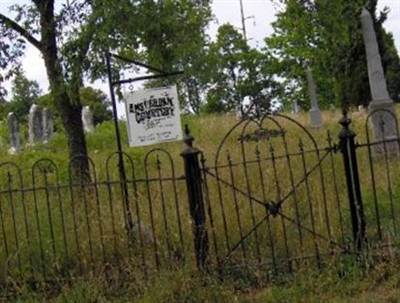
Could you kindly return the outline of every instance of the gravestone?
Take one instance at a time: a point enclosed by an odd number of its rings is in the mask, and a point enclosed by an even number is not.
[[[81,113],[83,126],[85,132],[92,133],[94,130],[93,119],[93,115],[89,106],[83,106],[82,111],[82,115]]]
[[[29,144],[35,144],[35,142],[42,142],[43,138],[43,119],[42,108],[36,104],[32,104],[32,105],[29,111],[28,132],[29,132],[28,137]]]
[[[237,106],[235,110],[235,116],[238,121],[242,120],[244,117],[244,113],[246,109],[246,105],[239,105],[241,106]]]
[[[53,118],[51,110],[48,108],[44,108],[42,114],[43,132],[43,136],[44,144],[45,142],[46,144],[53,134],[54,130]]]
[[[390,139],[394,139],[397,137],[396,133],[395,108],[394,103],[390,98],[387,87],[377,40],[372,18],[369,12],[364,7],[361,16],[361,20],[363,36],[365,46],[367,61],[369,81],[372,100],[369,104],[369,110],[372,114],[372,123],[376,140]],[[397,143],[391,143],[387,145],[392,153],[393,152],[398,153],[399,149]],[[374,145],[375,152],[382,152],[383,145]]]
[[[351,114],[351,118],[357,118],[357,119],[361,118],[365,118],[365,117],[368,113],[368,108],[362,105],[358,105],[356,110]]]
[[[368,112],[368,108],[363,105],[359,105],[358,108],[358,112],[361,114],[367,114]]]
[[[315,84],[312,73],[310,69],[307,69],[306,73],[307,75],[308,91],[310,99],[311,104],[311,108],[309,112],[310,114],[310,123],[312,127],[320,127],[322,126],[321,113],[320,109],[319,109],[317,97]]]
[[[12,154],[17,154],[20,150],[20,141],[19,124],[18,120],[16,116],[13,112],[11,112],[7,115],[8,129],[8,130],[10,142],[11,148],[10,146],[9,153]]]
[[[300,111],[300,107],[297,101],[298,100],[294,100],[293,107],[293,111],[291,111],[295,114],[298,114]]]

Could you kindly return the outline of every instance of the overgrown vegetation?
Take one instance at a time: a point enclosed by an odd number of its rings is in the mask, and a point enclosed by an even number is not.
[[[248,285],[242,288],[238,282],[228,279],[220,279],[214,274],[195,272],[184,270],[176,272],[163,272],[146,284],[136,282],[132,283],[110,284],[105,282],[102,278],[94,278],[87,280],[78,280],[74,283],[69,285],[60,285],[51,289],[39,289],[34,292],[28,287],[22,285],[13,292],[8,292],[3,289],[1,293],[1,298],[8,302],[51,302],[55,303],[68,302],[117,302],[162,303],[172,302],[187,303],[205,303],[230,302],[247,303],[322,302],[338,302],[373,303],[377,302],[390,303],[398,302],[400,294],[400,278],[398,261],[378,263],[367,269],[351,260],[343,260],[339,266],[329,265],[322,270],[305,269],[297,273],[280,277],[266,286],[256,285]]]
[[[251,142],[244,149],[238,128],[223,137],[236,122],[232,115],[187,116],[183,118],[196,139],[195,146],[203,151],[204,176],[218,181],[211,184],[205,199],[213,213],[208,213],[211,247],[209,273],[195,271],[190,215],[183,182],[182,143],[172,143],[161,146],[130,149],[124,144],[127,178],[121,182],[116,159],[114,134],[105,96],[98,91],[82,87],[85,77],[98,78],[104,76],[104,52],[108,50],[149,63],[165,71],[186,69],[181,81],[181,107],[196,114],[226,112],[237,109],[245,100],[257,103],[268,110],[275,100],[289,108],[296,99],[306,107],[304,70],[311,65],[318,85],[321,106],[366,103],[368,99],[366,68],[359,21],[360,10],[366,3],[374,18],[391,95],[397,99],[399,92],[399,59],[391,36],[382,29],[387,10],[377,17],[376,1],[307,1],[285,0],[274,24],[275,35],[266,39],[267,49],[252,49],[233,26],[221,25],[215,43],[206,34],[207,25],[212,20],[210,1],[91,1],[68,1],[57,8],[54,0],[45,0],[22,6],[14,6],[15,20],[0,12],[0,30],[4,37],[0,42],[1,80],[8,78],[17,67],[27,42],[43,53],[52,94],[40,97],[36,84],[19,73],[15,79],[13,96],[15,102],[5,103],[4,90],[0,81],[2,117],[11,109],[22,117],[34,100],[57,109],[65,132],[60,127],[47,145],[26,146],[26,126],[21,126],[24,148],[20,155],[9,156],[5,120],[0,127],[0,150],[2,174],[0,276],[2,294],[7,300],[68,302],[135,301],[141,302],[298,301],[318,301],[322,298],[331,299],[335,290],[339,293],[333,300],[351,299],[370,288],[363,285],[383,284],[386,298],[376,291],[376,298],[389,301],[396,297],[400,277],[392,271],[398,265],[390,263],[397,257],[398,233],[399,189],[392,181],[398,179],[399,163],[393,158],[377,159],[378,170],[372,173],[372,160],[364,145],[359,159],[369,240],[385,244],[379,255],[390,256],[390,260],[381,264],[368,255],[356,260],[336,251],[347,252],[352,241],[349,214],[342,166],[335,164],[340,155],[331,152],[337,150],[338,112],[324,113],[325,129],[289,128],[297,121],[307,126],[307,116],[302,114],[272,122],[272,130],[283,135],[264,144]],[[94,99],[100,100],[91,104],[98,124],[95,133],[84,135],[80,115],[82,106]],[[351,127],[358,135],[357,140],[364,143],[370,127],[356,120]],[[85,180],[71,177],[71,166],[75,172],[84,171]],[[223,275],[213,271],[222,263]],[[252,123],[247,130],[254,131],[259,125]],[[328,177],[322,178],[321,170],[328,171]],[[332,258],[319,259],[325,252]],[[122,68],[115,63],[115,75]],[[242,168],[241,173],[233,173],[236,167]],[[146,86],[160,85],[155,80]],[[270,287],[262,290],[268,280]]]
[[[367,301],[366,297],[393,302],[397,295],[400,278],[396,271],[395,251],[387,261],[375,261],[369,257],[358,263],[353,257],[337,256],[318,270],[313,261],[299,264],[293,274],[284,273],[267,279],[262,267],[248,270],[230,269],[222,277],[216,272],[202,273],[194,270],[190,228],[186,219],[184,223],[184,252],[186,256],[187,266],[168,269],[163,268],[168,265],[168,257],[160,253],[161,270],[145,281],[140,264],[140,255],[128,257],[126,238],[123,222],[116,222],[117,234],[112,231],[112,221],[103,221],[104,230],[99,230],[99,211],[103,220],[108,220],[108,201],[100,199],[99,209],[89,201],[97,201],[93,193],[83,194],[73,191],[74,199],[84,203],[69,204],[64,194],[64,211],[69,212],[64,217],[66,221],[78,220],[76,225],[72,224],[65,237],[70,244],[76,232],[81,245],[77,254],[84,263],[83,273],[73,261],[76,250],[72,245],[69,251],[72,263],[62,261],[63,238],[60,227],[61,222],[57,222],[55,254],[51,246],[52,232],[48,225],[49,217],[45,193],[37,191],[42,236],[49,241],[40,245],[36,235],[32,236],[30,246],[35,249],[28,254],[21,242],[21,261],[28,262],[19,269],[15,258],[2,264],[12,264],[15,268],[11,273],[14,278],[8,279],[7,288],[2,289],[2,295],[20,302],[41,302],[45,299],[50,302],[127,302],[284,302],[303,301],[312,302],[322,298],[340,302],[344,300]],[[202,150],[212,166],[216,151],[226,132],[236,123],[235,117],[230,115],[210,115],[201,117],[184,116],[181,121],[188,124],[195,139],[194,145]],[[2,163],[8,161],[17,162],[29,182],[32,165],[39,159],[49,158],[59,164],[61,181],[69,178],[65,161],[68,156],[64,148],[66,141],[64,133],[57,133],[48,144],[24,148],[20,155],[8,156],[6,145],[1,148]],[[87,142],[99,176],[103,178],[105,160],[116,147],[112,122],[105,122],[97,126],[94,134],[87,134]],[[179,153],[185,148],[181,142],[140,148],[128,148],[124,134],[124,151],[133,158],[140,172],[144,174],[143,157],[151,148],[160,147],[167,149],[173,157],[178,175],[182,170],[182,160]],[[19,273],[23,274],[29,270],[29,261],[33,263],[40,277],[42,255],[49,262],[44,271],[55,279],[50,287],[45,283],[37,284],[38,290],[32,291],[31,285],[17,278]],[[340,128],[337,121],[341,114],[337,111],[323,113],[325,129],[308,129],[322,147],[326,147],[326,129],[332,130],[333,142],[337,142],[335,136]],[[365,142],[364,116],[357,117],[355,112],[351,127],[358,135],[359,142]],[[374,199],[367,185],[363,189],[369,220],[374,221],[373,204]],[[182,215],[189,219],[186,202],[186,194],[183,187],[177,187]],[[5,213],[23,216],[23,209],[19,207],[12,210],[7,199],[1,208],[3,222]],[[392,223],[390,204],[381,205],[382,215],[390,228]],[[157,217],[156,232],[161,242],[165,227],[161,213]],[[117,193],[113,205],[114,214],[122,218],[123,207]],[[57,196],[50,192],[50,201],[56,202],[51,209],[52,220],[58,220]],[[385,198],[387,185],[386,175],[381,175],[379,186],[379,195]],[[287,232],[292,236],[291,249],[295,252],[299,244],[295,229],[288,228]],[[236,138],[228,142],[232,161],[235,161],[238,143]],[[178,230],[170,224],[172,246],[179,245]],[[369,159],[361,153],[359,158],[360,170],[367,172]],[[146,249],[150,274],[157,266],[152,263],[153,247]],[[232,235],[236,233],[235,209],[231,207],[227,212],[232,221]],[[155,201],[159,192],[156,187],[151,187],[153,203],[159,211],[163,205]],[[174,206],[170,187],[165,187],[168,209]],[[304,125],[308,125],[308,115],[304,113],[292,117]],[[146,222],[151,222],[144,198],[141,208]],[[102,246],[110,267],[101,267]],[[30,230],[34,234],[37,230],[35,218],[29,218]],[[64,283],[61,278],[72,273],[73,283]],[[336,203],[329,203],[329,209],[332,216],[336,215]],[[23,220],[19,220],[15,229],[24,234]],[[282,232],[279,222],[272,223],[278,236]],[[117,259],[124,270],[118,273],[113,263]],[[156,166],[150,164],[150,177],[157,173]],[[297,140],[292,140],[289,148],[297,151]],[[15,232],[12,223],[5,226],[11,235]],[[287,133],[300,134],[287,124]],[[33,213],[35,204],[27,203],[27,210]],[[369,235],[376,235],[375,225],[371,224]],[[3,124],[1,137],[6,141],[6,128]],[[96,276],[90,273],[93,261],[95,265]],[[363,184],[371,182],[365,172]],[[73,204],[79,214],[71,216]],[[222,226],[215,231],[219,236],[223,235]],[[87,217],[91,220],[91,230],[87,229]],[[9,238],[8,249],[12,250],[13,240]],[[297,175],[302,176],[301,167],[296,167]],[[317,226],[324,228],[323,216]],[[300,196],[300,191],[296,199],[303,201],[306,196]],[[107,196],[107,191],[100,191],[100,197]],[[328,201],[335,201],[336,196],[328,196]],[[280,176],[290,186],[287,176]],[[256,175],[251,177],[256,185],[258,181]],[[29,189],[25,193],[25,200],[30,196]],[[49,247],[42,253],[39,247]],[[394,160],[391,165],[395,168],[398,164]],[[304,249],[308,245],[304,236]],[[242,221],[243,226],[252,222]],[[128,260],[136,260],[132,263],[124,263]],[[322,204],[316,199],[315,206]],[[160,158],[161,163],[166,163],[164,158]],[[340,194],[345,196],[345,191],[341,190]],[[395,200],[398,193],[395,188]],[[235,258],[241,259],[240,253]],[[55,181],[49,177],[48,182]],[[335,228],[334,233],[340,233]],[[288,209],[289,214],[294,210]]]

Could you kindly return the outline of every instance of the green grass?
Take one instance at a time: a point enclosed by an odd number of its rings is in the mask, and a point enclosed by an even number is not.
[[[349,260],[338,265],[330,265],[319,271],[312,269],[305,269],[294,274],[279,277],[273,282],[267,285],[250,285],[245,283],[248,281],[240,281],[227,278],[221,281],[216,274],[196,272],[185,270],[173,272],[161,272],[146,284],[136,281],[128,283],[110,284],[99,278],[95,278],[88,280],[78,280],[71,285],[61,285],[56,292],[49,289],[40,289],[34,293],[22,285],[15,293],[7,297],[7,302],[120,302],[155,303],[173,302],[186,303],[203,303],[235,302],[239,303],[298,302],[372,302],[399,302],[400,294],[400,284],[399,263],[379,263],[368,269]]]
[[[308,302],[306,303],[316,302],[399,302],[400,294],[400,276],[398,270],[398,265],[390,264],[380,264],[368,271],[362,271],[357,268],[347,269],[347,272],[341,274],[334,268],[326,269],[321,272],[309,271],[305,271],[298,273],[286,279],[280,285],[276,285],[263,289],[248,296],[243,302]]]
[[[35,213],[34,195],[29,191],[14,194],[14,210],[7,195],[2,195],[2,222],[6,222],[4,228],[12,257],[3,262],[0,280],[12,284],[3,294],[12,289],[18,302],[287,302],[316,302],[322,300],[336,302],[374,302],[373,299],[395,302],[400,277],[395,271],[397,264],[373,264],[367,269],[353,265],[351,261],[340,260],[317,271],[313,261],[298,265],[294,274],[265,278],[266,274],[262,268],[232,270],[221,280],[215,273],[202,274],[194,270],[193,247],[186,193],[183,182],[176,187],[183,228],[183,248],[187,258],[185,266],[167,270],[168,257],[162,250],[159,254],[163,265],[160,271],[154,271],[152,247],[145,247],[145,256],[150,264],[150,279],[145,282],[140,271],[141,253],[128,252],[124,228],[122,199],[115,184],[112,198],[108,199],[107,186],[101,187],[97,199],[93,190],[69,192],[68,188],[61,190],[63,206],[59,206],[57,192],[36,191],[39,221],[34,215],[27,218],[31,239],[30,244],[25,241],[26,226],[23,220],[18,220],[14,227],[11,217],[24,217],[23,198],[29,214]],[[340,153],[328,157],[321,164],[326,175],[322,185],[318,169],[310,171],[319,162],[315,154],[306,154],[307,165],[303,165],[301,153],[290,158],[292,174],[288,173],[288,160],[278,156],[286,153],[285,148],[293,152],[299,152],[299,138],[306,149],[312,149],[312,142],[301,128],[284,119],[278,121],[287,132],[287,146],[275,139],[265,142],[247,144],[244,151],[253,162],[244,170],[241,165],[242,157],[238,142],[239,130],[234,130],[222,147],[215,162],[217,151],[225,135],[237,121],[233,115],[199,117],[183,116],[183,124],[187,123],[195,139],[194,145],[204,152],[207,166],[215,173],[214,164],[222,166],[218,169],[219,178],[262,200],[263,179],[268,181],[266,198],[273,200],[283,196],[309,172],[308,183],[303,182],[283,204],[284,212],[310,229],[314,226],[317,233],[327,238],[326,213],[330,216],[332,238],[338,242],[344,240],[340,230],[339,222],[345,225],[345,235],[351,235],[347,199]],[[214,230],[219,251],[225,252],[223,216],[227,223],[227,230],[233,245],[241,236],[238,227],[238,218],[245,234],[265,215],[265,207],[258,205],[249,208],[249,199],[239,194],[236,198],[229,189],[208,177],[210,193],[207,201],[213,204]],[[266,258],[272,258],[269,239],[274,243],[276,257],[286,257],[283,234],[290,238],[290,256],[304,255],[314,251],[316,239],[309,233],[299,234],[296,224],[283,224],[279,217],[269,219],[258,231],[258,235],[252,234],[245,243],[249,259],[257,259],[256,247]],[[155,182],[149,185],[144,183],[138,186],[140,213],[143,221],[149,226],[154,218],[156,232],[162,246],[167,246],[163,207],[170,223],[168,233],[174,247],[180,245],[172,184],[164,183],[165,201],[161,203],[160,184]],[[7,155],[4,127],[0,127],[0,154],[3,163],[9,161],[19,164],[25,185],[31,182],[31,168],[39,159],[48,158],[57,165],[59,182],[68,182],[66,140],[62,133],[56,134],[47,145],[27,147],[17,156]],[[390,159],[390,174],[379,162],[375,186],[381,214],[384,240],[393,241],[392,203],[398,216],[399,188],[395,186],[388,191],[389,179],[398,181],[400,169],[398,161]],[[166,149],[172,157],[176,176],[183,175],[183,163],[180,153],[186,148],[181,142],[138,148],[127,148],[124,123],[120,123],[124,150],[132,159],[137,177],[157,177],[157,154],[151,153],[145,166],[144,157],[153,147]],[[106,159],[116,148],[113,123],[107,121],[97,127],[94,133],[87,135],[89,154],[95,166],[98,180],[106,179]],[[367,232],[371,238],[376,238],[375,205],[368,157],[365,148],[359,152],[359,163],[365,210],[368,219]],[[306,127],[321,148],[327,146],[327,129],[331,132],[335,144],[340,127],[337,121],[341,114],[323,113],[325,127],[320,129],[308,129],[308,114],[302,114],[291,117]],[[47,262],[45,271],[58,282],[53,292],[44,285],[35,292],[17,278],[30,270],[30,261],[34,266],[34,275],[42,279],[42,257]],[[364,124],[361,118],[355,118],[351,127],[357,134],[357,141],[363,143],[366,139]],[[171,162],[163,152],[158,159],[163,167],[163,177],[171,177]],[[242,251],[240,246],[230,257],[229,263],[241,262]],[[115,156],[109,166],[112,181],[118,179]],[[69,270],[74,280],[72,284],[61,282],[62,273]],[[68,225],[66,236],[62,236],[61,208],[65,213],[64,222]],[[329,242],[317,240],[320,251],[329,250]],[[332,167],[337,171],[339,191],[335,192]],[[70,246],[68,261],[63,248],[65,237]],[[342,223],[338,216],[338,203],[346,215]],[[125,271],[121,275],[113,263],[117,259]],[[153,219],[148,206],[150,196],[155,210]],[[101,260],[104,249],[109,266],[104,266]],[[115,231],[110,216],[111,212],[117,217]],[[5,266],[13,266],[10,277],[6,276]],[[217,203],[221,198],[224,202],[225,215]],[[41,225],[42,245],[38,235],[38,220]],[[17,233],[20,237],[19,248],[13,236]],[[48,182],[56,182],[54,175],[49,174]],[[255,244],[256,236],[263,244],[259,247]],[[271,160],[271,146],[277,160]],[[45,180],[38,177],[37,182],[43,186]],[[136,201],[131,199],[132,210],[136,208]],[[80,249],[75,247],[76,238],[80,241]],[[51,230],[50,216],[56,227]],[[277,125],[272,123],[267,126],[274,130]],[[274,176],[273,164],[279,174]],[[275,184],[279,178],[280,192]],[[4,260],[4,250],[0,250],[0,255]],[[268,279],[270,284],[267,288],[263,288]],[[326,197],[321,193],[325,185]],[[83,270],[78,267],[79,262],[84,265]],[[89,230],[86,217],[91,221]],[[262,165],[257,157],[265,160]],[[127,166],[128,176],[132,168]],[[252,172],[246,177],[246,169]],[[96,268],[91,271],[92,262]],[[311,211],[315,222],[311,221]]]

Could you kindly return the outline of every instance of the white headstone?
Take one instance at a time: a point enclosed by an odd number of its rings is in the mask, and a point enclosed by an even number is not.
[[[297,100],[294,100],[293,107],[293,112],[294,114],[298,114],[300,111],[300,107]]]
[[[43,116],[41,107],[35,104],[32,104],[32,105],[29,112],[28,127],[29,127],[28,134],[29,138],[28,139],[30,144],[34,144],[34,143],[39,141],[40,143],[43,139]]]
[[[45,143],[50,139],[53,134],[54,130],[53,118],[51,110],[48,108],[44,108],[42,113],[43,115],[42,119],[43,127],[43,139]]]
[[[359,105],[358,108],[358,112],[362,114],[366,114],[368,112],[368,108],[363,105]]]
[[[13,112],[11,112],[7,115],[8,129],[9,136],[10,142],[10,146],[11,144],[9,151],[10,154],[17,154],[20,150],[20,140],[19,127],[19,123],[17,118]]]
[[[85,132],[91,133],[94,131],[93,116],[92,112],[89,106],[83,106],[82,111],[82,119],[83,127]]]
[[[315,84],[311,70],[308,68],[306,72],[307,76],[308,90],[309,95],[311,104],[311,108],[309,112],[310,114],[310,122],[312,127],[320,127],[322,126],[321,113],[319,108],[318,103]]]

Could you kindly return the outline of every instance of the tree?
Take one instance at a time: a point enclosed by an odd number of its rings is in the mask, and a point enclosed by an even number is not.
[[[365,89],[368,84],[368,77],[365,51],[361,28],[360,17],[362,7],[366,5],[374,19],[378,39],[391,95],[398,95],[398,75],[400,71],[398,64],[398,55],[393,42],[382,26],[388,12],[384,10],[377,19],[376,14],[376,8],[377,0],[368,1],[360,0],[349,1],[343,0],[282,0],[285,5],[283,10],[277,14],[277,21],[273,23],[274,34],[265,40],[269,48],[279,62],[280,70],[279,74],[284,79],[287,89],[281,100],[290,104],[294,99],[301,100],[306,105],[310,104],[306,101],[307,91],[305,72],[307,67],[311,67],[317,84],[320,103],[324,106],[331,104],[339,105],[348,104],[367,104],[371,100],[370,91]]]
[[[38,83],[34,81],[27,79],[24,73],[21,69],[17,69],[16,74],[12,82],[12,94],[11,101],[8,105],[8,111],[13,111],[20,120],[25,119],[29,112],[31,105],[36,102],[37,99],[40,95],[42,93]]]
[[[202,101],[202,96],[207,88],[207,71],[204,70],[206,51],[206,47],[209,41],[209,38],[206,33],[206,29],[212,18],[210,0],[169,0],[157,1],[147,0],[142,2],[143,22],[141,22],[141,35],[140,39],[141,43],[147,50],[144,58],[149,64],[167,72],[179,70],[185,71],[182,76],[176,77],[171,77],[160,80],[148,82],[148,86],[152,87],[167,84],[171,84],[180,79],[180,98],[182,107],[189,111],[199,112]]]
[[[114,0],[68,1],[60,5],[60,9],[56,10],[54,0],[32,0],[32,5],[14,6],[17,15],[14,20],[0,13],[0,33],[5,38],[0,41],[0,51],[2,55],[0,61],[0,67],[7,77],[12,66],[18,63],[18,59],[23,52],[27,42],[40,51],[44,60],[54,106],[59,113],[67,137],[70,160],[80,154],[86,159],[87,151],[81,118],[82,106],[79,91],[83,84],[84,77],[88,76],[92,79],[105,76],[104,53],[109,50],[122,54],[126,53],[133,54],[154,64],[158,63],[158,53],[163,55],[159,66],[166,70],[177,62],[172,59],[185,56],[172,55],[178,43],[191,43],[190,34],[196,35],[198,22],[192,22],[203,8],[209,6],[209,1],[170,0],[166,1],[142,0],[144,1]],[[83,163],[73,163],[76,173],[89,170],[87,160]],[[114,75],[118,76],[118,65],[114,65]],[[169,13],[174,13],[175,20],[171,19]],[[186,32],[181,36],[179,32]]]
[[[231,24],[225,24],[219,27],[216,41],[210,45],[208,60],[208,67],[211,72],[211,79],[210,88],[207,93],[207,103],[203,110],[208,111],[229,111],[237,109],[243,105],[243,101],[247,99],[249,103],[254,104],[266,110],[270,110],[271,102],[276,95],[278,87],[269,68],[271,58],[268,54],[249,47],[241,34]]]
[[[106,96],[101,90],[90,87],[82,87],[80,90],[80,96],[82,104],[90,107],[93,115],[93,119],[94,125],[96,125],[108,120],[112,120],[113,116],[110,107],[111,103]]]
[[[388,33],[383,27],[384,22],[387,20],[387,17],[390,12],[388,8],[384,8],[384,10],[380,13],[379,18],[374,19],[375,23],[375,27],[377,32],[378,44],[379,44],[382,61],[383,66],[388,84],[388,90],[391,98],[396,102],[400,102],[400,60],[398,51],[396,48],[394,40],[392,33]],[[373,5],[372,10],[376,12],[377,1],[373,1],[374,7]]]
[[[32,5],[18,6],[13,7],[18,16],[13,20],[0,13],[0,31],[4,37],[8,38],[8,43],[3,42],[1,46],[3,50],[13,46],[16,50],[6,53],[14,62],[21,53],[27,42],[39,50],[42,55],[45,65],[54,104],[58,111],[67,136],[70,159],[82,154],[84,161],[80,163],[73,162],[74,173],[80,176],[87,176],[88,166],[86,141],[85,141],[81,117],[81,106],[79,96],[79,91],[82,81],[83,68],[82,64],[90,46],[91,38],[94,34],[99,17],[94,10],[90,10],[89,2],[78,3],[74,1],[63,6],[58,15],[55,11],[55,0],[33,0]],[[18,43],[13,45],[13,38],[17,38]],[[79,13],[75,15],[74,11]]]

